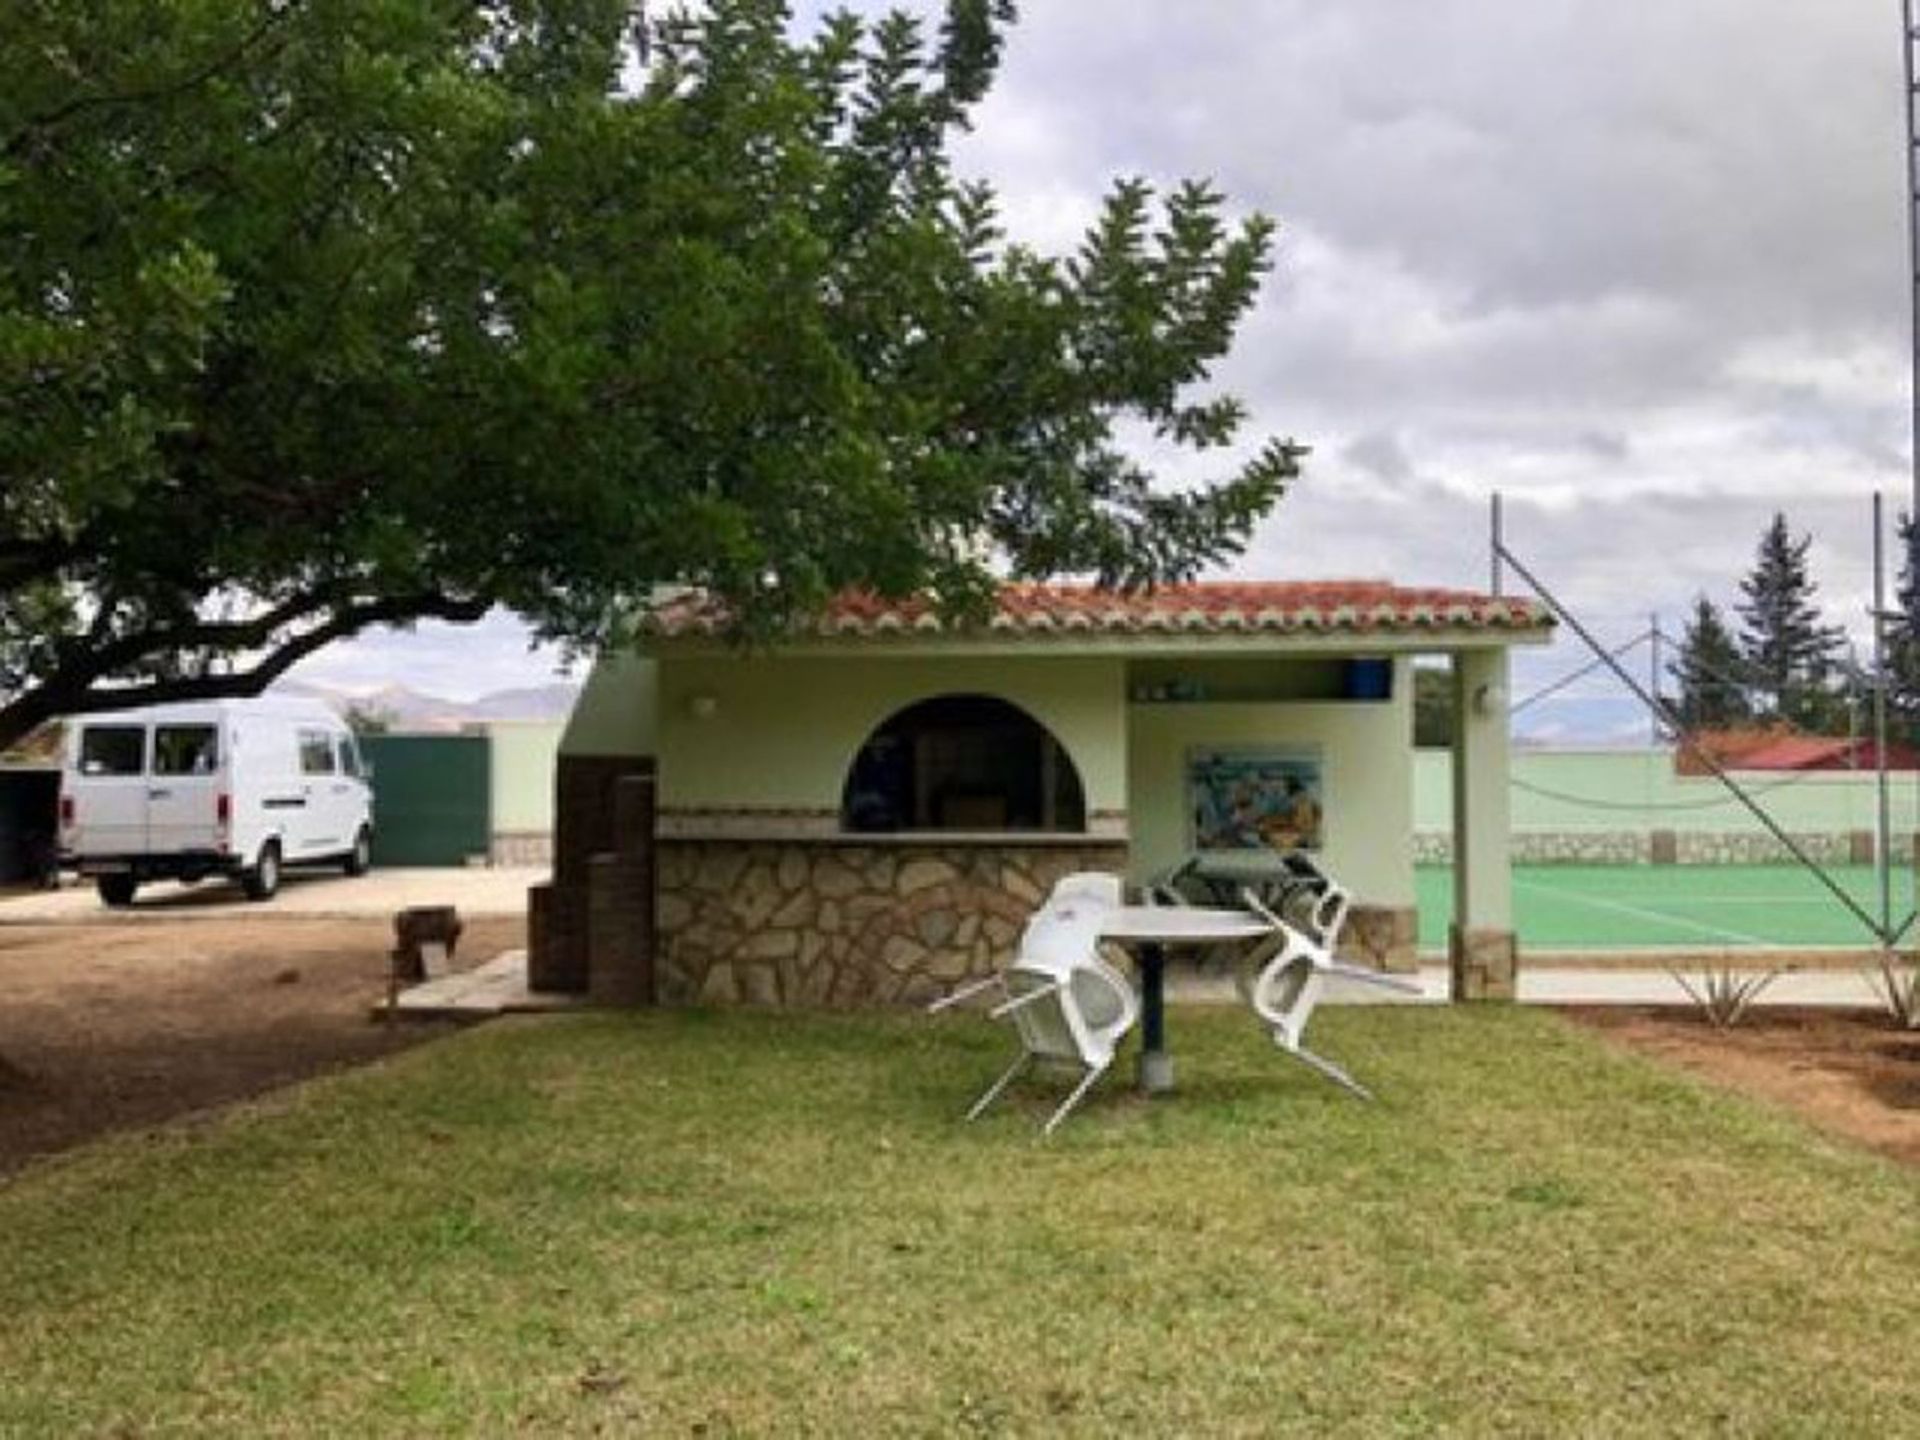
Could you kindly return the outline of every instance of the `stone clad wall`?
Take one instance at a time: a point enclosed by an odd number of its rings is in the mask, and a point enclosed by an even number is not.
[[[657,840],[657,988],[661,1002],[845,1007],[922,1003],[970,976],[988,974],[1007,961],[1028,915],[1062,875],[1083,870],[1124,871],[1128,853],[1124,841],[1038,842],[854,844],[780,840],[661,839]]]
[[[1414,906],[1394,907],[1355,904],[1350,911],[1337,950],[1341,958],[1389,972],[1412,973],[1418,971],[1418,911]]]

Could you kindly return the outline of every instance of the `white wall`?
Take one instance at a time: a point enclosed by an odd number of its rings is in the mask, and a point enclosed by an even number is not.
[[[1326,866],[1364,902],[1379,905],[1414,904],[1413,874],[1408,836],[1413,822],[1410,680],[1404,662],[1397,662],[1393,699],[1385,702],[1357,702],[1135,704],[1129,707],[1129,795],[1135,876],[1142,879],[1182,859],[1189,847],[1185,786],[1185,755],[1194,747],[1253,744],[1318,749],[1322,758]]]
[[[663,808],[758,807],[837,811],[850,764],[870,734],[888,717],[909,704],[942,694],[975,693],[1003,698],[1027,711],[1059,740],[1080,773],[1089,812],[1124,809],[1126,796],[1124,666],[1118,658],[1017,655],[1001,657],[823,657],[747,655],[663,657],[658,664],[659,799]]]

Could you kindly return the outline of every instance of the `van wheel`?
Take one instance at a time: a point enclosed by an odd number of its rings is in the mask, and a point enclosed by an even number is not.
[[[97,876],[96,887],[101,901],[109,907],[122,908],[131,905],[139,884],[133,876],[117,874]]]
[[[357,834],[352,848],[349,852],[344,865],[345,874],[350,877],[358,877],[367,873],[371,864],[371,840],[370,831],[363,826]]]
[[[242,883],[248,900],[261,901],[271,898],[278,891],[281,875],[281,859],[278,842],[269,841],[262,847],[256,865],[243,874]]]

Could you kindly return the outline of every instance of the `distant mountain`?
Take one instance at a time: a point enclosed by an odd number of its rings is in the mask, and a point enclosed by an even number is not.
[[[511,688],[485,695],[470,703],[469,707],[479,718],[512,720],[545,719],[563,719],[570,714],[579,694],[579,685],[557,682],[539,686]]]
[[[577,697],[579,686],[563,683],[507,689],[464,701],[427,694],[397,683],[366,692],[353,692],[301,681],[287,681],[273,686],[275,693],[298,695],[320,700],[344,714],[352,708],[378,714],[396,731],[453,731],[474,723],[502,721],[554,721],[566,719]]]

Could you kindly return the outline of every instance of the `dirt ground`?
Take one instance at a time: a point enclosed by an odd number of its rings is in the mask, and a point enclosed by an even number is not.
[[[449,1032],[445,1023],[404,1022],[393,1026],[371,1021],[369,1007],[385,993],[391,919],[315,920],[279,918],[166,924],[0,925],[0,1177],[35,1159],[108,1131],[149,1126],[336,1068],[357,1064]],[[523,919],[470,919],[458,947],[457,967],[477,964],[525,943]]]
[[[1785,1105],[1821,1127],[1908,1164],[1920,1165],[1920,1033],[1897,1029],[1883,1011],[1785,1008],[1756,1009],[1731,1030],[1716,1030],[1690,1009],[1643,1007],[1567,1007],[1563,1012],[1611,1041],[1654,1056],[1720,1084]]]

